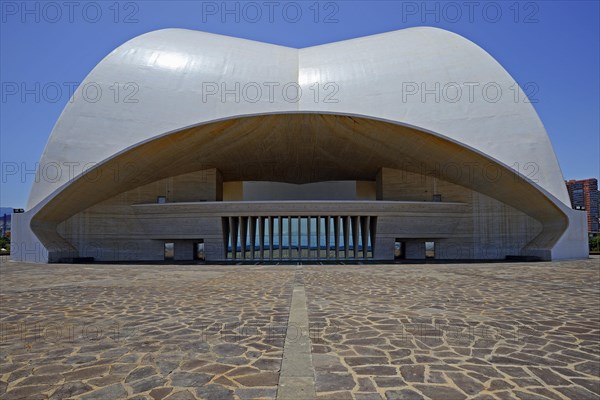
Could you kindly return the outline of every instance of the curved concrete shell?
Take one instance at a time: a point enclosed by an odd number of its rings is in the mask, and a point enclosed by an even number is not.
[[[424,243],[436,243],[436,258],[484,259],[525,256],[553,259],[585,257],[588,252],[584,213],[571,210],[562,174],[545,129],[526,96],[509,74],[485,51],[460,36],[441,29],[414,28],[303,49],[295,49],[195,31],[172,29],[151,32],[131,40],[114,50],[89,74],[62,113],[45,148],[26,212],[14,219],[14,258],[41,262],[89,256],[99,260],[162,260],[163,243],[173,243],[182,260],[190,257],[195,243],[205,243],[208,259],[248,258],[271,259],[303,258],[301,249],[292,256],[292,248],[306,247],[307,258],[337,258],[341,247],[345,258],[357,257],[390,260],[400,245],[410,258],[423,258]],[[118,243],[135,243],[135,254],[125,256]]]

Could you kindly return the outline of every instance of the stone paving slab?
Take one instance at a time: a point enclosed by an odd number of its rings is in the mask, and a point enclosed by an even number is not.
[[[385,266],[369,267],[361,266],[305,267],[304,272],[310,324],[322,333],[313,337],[312,348],[318,399],[600,399],[600,259],[581,261],[553,263]]]
[[[0,257],[0,399],[277,399],[283,355],[296,348],[312,354],[291,359],[290,370],[312,371],[313,377],[302,377],[299,387],[314,385],[315,399],[599,399],[600,391],[600,259],[554,263],[383,265],[227,266],[170,265],[38,265],[8,262]],[[294,290],[305,298],[306,310],[294,307],[289,321]]]
[[[280,269],[276,275],[266,268],[256,267],[251,269],[195,266],[43,265],[3,263],[0,267],[0,310],[1,336],[0,395],[2,399],[59,399],[70,398],[93,399],[272,399],[276,396],[294,276],[292,268]]]

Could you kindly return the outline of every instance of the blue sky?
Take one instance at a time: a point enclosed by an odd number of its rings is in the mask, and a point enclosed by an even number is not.
[[[299,48],[415,26],[436,26],[463,35],[486,50],[502,64],[521,86],[531,82],[537,89],[535,107],[549,134],[565,177],[569,180],[600,176],[600,52],[599,1],[457,1],[453,2],[391,1],[286,1],[226,2],[225,8],[222,1],[122,1],[27,2],[2,0],[0,28],[0,79],[2,86],[0,125],[0,154],[2,165],[2,179],[0,183],[0,206],[24,207],[34,178],[32,173],[55,123],[68,100],[70,82],[81,82],[94,66],[113,49],[133,37],[152,30],[174,27],[200,30]],[[31,91],[23,98],[23,88]],[[60,93],[55,90],[57,86],[64,88]]]

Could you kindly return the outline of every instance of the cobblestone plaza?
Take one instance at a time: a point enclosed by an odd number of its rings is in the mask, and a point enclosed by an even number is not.
[[[600,395],[600,264],[598,258],[580,261],[524,263],[384,265],[102,265],[98,264],[42,266],[1,260],[0,398],[5,399],[273,399],[277,398],[310,399],[597,399]]]

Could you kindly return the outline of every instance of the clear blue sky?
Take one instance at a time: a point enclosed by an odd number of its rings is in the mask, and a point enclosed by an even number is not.
[[[146,32],[163,28],[175,27],[206,31],[298,48],[421,25],[436,26],[463,35],[485,49],[502,64],[521,86],[532,81],[539,89],[535,106],[550,136],[565,178],[575,179],[599,176],[600,90],[599,29],[600,11],[598,1],[553,1],[517,2],[513,1],[479,2],[458,1],[453,2],[391,1],[324,1],[268,2],[226,2],[231,14],[226,14],[221,1],[132,1],[128,2],[100,1],[95,2],[75,1],[72,7],[62,2],[2,1],[0,29],[0,79],[3,86],[0,121],[0,156],[4,170],[1,183],[0,206],[24,208],[34,177],[26,172],[24,178],[5,173],[17,164],[20,172],[34,168],[56,121],[68,100],[67,82],[81,82],[94,66],[112,50],[129,39]],[[22,99],[20,95],[8,95],[14,84],[34,89],[37,81],[40,85],[39,102],[32,93]],[[57,84],[65,89],[61,94],[50,90]]]

